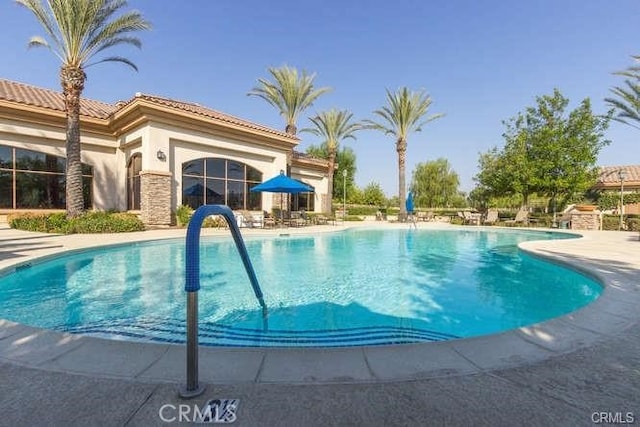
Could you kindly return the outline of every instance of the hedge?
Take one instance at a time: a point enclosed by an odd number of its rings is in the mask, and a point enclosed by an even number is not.
[[[143,231],[145,227],[141,220],[137,216],[128,213],[110,212],[88,212],[77,218],[68,219],[64,213],[42,214],[37,214],[29,213],[23,214],[9,215],[8,221],[11,228],[28,231],[62,234],[87,233],[115,233],[124,232]]]

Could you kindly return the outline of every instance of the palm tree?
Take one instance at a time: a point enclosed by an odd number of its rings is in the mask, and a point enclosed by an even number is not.
[[[404,87],[393,93],[386,89],[388,105],[379,110],[374,111],[374,114],[382,118],[382,123],[371,120],[365,120],[366,128],[379,130],[385,133],[394,135],[396,139],[396,150],[398,154],[399,182],[399,190],[398,195],[399,199],[400,217],[406,218],[405,197],[406,199],[405,169],[407,142],[407,137],[410,132],[420,132],[423,125],[443,116],[443,114],[436,114],[423,119],[427,113],[432,102],[431,98],[423,91],[412,92],[408,88]]]
[[[258,79],[258,86],[254,87],[247,95],[258,96],[279,110],[280,115],[283,116],[286,122],[285,132],[291,135],[297,135],[297,130],[296,124],[299,116],[304,110],[311,106],[316,99],[321,95],[331,90],[327,87],[314,89],[313,82],[315,78],[315,74],[308,75],[304,69],[300,75],[296,68],[285,65],[279,68],[269,68],[268,70],[274,80],[274,82],[261,78]]]
[[[67,122],[66,131],[66,208],[67,216],[74,217],[81,215],[84,209],[82,182],[80,133],[80,99],[86,79],[85,68],[103,62],[120,62],[130,66],[137,71],[137,67],[128,59],[118,56],[108,56],[89,63],[96,55],[107,49],[120,44],[128,44],[141,48],[141,41],[130,34],[134,32],[149,29],[150,25],[138,11],[131,11],[118,16],[114,15],[127,5],[127,0],[15,0],[20,4],[30,10],[42,26],[48,39],[38,36],[31,37],[29,47],[39,46],[48,48],[61,60],[60,77],[64,99]]]
[[[314,117],[309,118],[315,128],[306,128],[301,130],[312,133],[323,138],[327,146],[329,167],[328,180],[328,195],[324,210],[327,214],[331,212],[331,204],[333,197],[333,182],[336,157],[340,141],[349,138],[356,139],[354,133],[362,128],[360,124],[351,122],[353,114],[346,110],[339,110],[333,109],[328,111],[319,113]]]

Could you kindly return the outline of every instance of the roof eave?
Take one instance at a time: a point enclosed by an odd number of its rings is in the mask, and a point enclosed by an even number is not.
[[[133,100],[112,114],[110,121],[111,128],[119,135],[126,133],[146,121],[154,120],[169,123],[177,124],[208,133],[226,133],[245,137],[249,134],[256,138],[256,142],[260,142],[271,146],[276,145],[280,148],[290,150],[297,146],[300,140],[294,136],[287,136],[283,134],[268,132],[250,127],[241,125],[168,106],[158,104],[143,98],[134,98]]]

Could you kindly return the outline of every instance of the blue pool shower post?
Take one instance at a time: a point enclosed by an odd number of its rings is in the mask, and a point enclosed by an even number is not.
[[[248,275],[255,294],[262,308],[263,317],[265,320],[268,314],[261,290],[238,227],[231,209],[225,205],[205,205],[198,208],[194,213],[187,228],[186,243],[185,289],[187,296],[187,374],[186,387],[180,389],[181,398],[195,398],[204,392],[204,388],[198,384],[198,292],[200,288],[200,279],[199,242],[202,223],[207,216],[217,214],[223,216],[227,222]]]

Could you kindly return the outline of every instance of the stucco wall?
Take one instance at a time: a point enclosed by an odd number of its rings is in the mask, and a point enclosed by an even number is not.
[[[262,172],[264,180],[276,175],[282,170],[286,169],[286,150],[263,146],[258,146],[251,141],[233,138],[181,128],[162,123],[149,123],[146,136],[143,136],[142,150],[143,154],[143,170],[148,169],[171,172],[172,176],[172,190],[171,207],[173,212],[182,202],[182,164],[195,159],[206,157],[215,157],[238,161],[253,167]],[[271,210],[272,204],[272,193],[263,193],[262,205],[265,210]],[[166,154],[166,160],[162,161],[157,158],[158,149]]]
[[[325,173],[320,171],[303,169],[299,167],[292,167],[291,174],[293,178],[300,180],[314,187],[315,191],[314,196],[314,212],[322,212],[325,198],[327,197],[328,191],[328,179]]]

